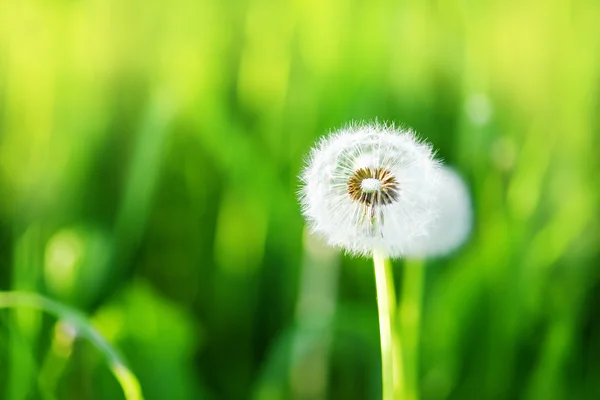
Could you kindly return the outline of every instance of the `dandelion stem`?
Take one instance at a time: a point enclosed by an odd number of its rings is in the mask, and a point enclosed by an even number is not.
[[[398,397],[394,394],[401,390],[402,374],[402,367],[399,338],[395,329],[396,302],[391,267],[389,262],[381,251],[375,250],[373,254],[376,284],[382,360],[382,384],[383,400],[392,400]]]
[[[53,315],[74,326],[79,336],[87,338],[91,342],[104,354],[111,370],[120,384],[127,400],[143,400],[140,386],[138,381],[134,374],[127,368],[122,358],[117,352],[100,334],[91,324],[86,317],[75,310],[52,300],[34,293],[19,292],[15,291],[10,292],[0,291],[0,308],[21,308],[23,307],[41,310]]]
[[[404,271],[401,296],[399,308],[399,318],[403,337],[404,349],[404,356],[406,376],[406,385],[403,399],[410,400],[419,400],[419,344],[423,290],[425,270],[422,260],[406,260],[404,267]]]

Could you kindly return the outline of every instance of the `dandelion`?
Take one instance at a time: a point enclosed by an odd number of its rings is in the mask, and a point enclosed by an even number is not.
[[[438,170],[439,166],[429,145],[421,141],[409,130],[400,130],[391,125],[351,125],[321,140],[310,154],[307,165],[301,175],[303,186],[300,193],[303,212],[313,232],[322,235],[332,246],[344,248],[348,253],[359,255],[372,255],[374,262],[379,318],[382,363],[383,399],[410,398],[405,396],[402,348],[397,329],[396,306],[391,267],[387,257],[399,257],[409,250],[417,248],[417,244],[427,237],[428,230],[436,215]]]
[[[410,259],[404,263],[404,271],[402,293],[397,317],[400,322],[403,338],[403,354],[406,365],[411,365],[411,370],[407,371],[404,384],[404,398],[418,399],[418,349],[420,332],[423,291],[426,271],[423,258],[428,258],[442,256],[449,253],[457,248],[466,240],[470,231],[472,218],[469,193],[465,184],[458,174],[448,167],[442,166],[439,172],[439,183],[436,189],[436,201],[437,219],[430,225],[428,235],[413,243],[410,247],[405,249],[404,256]]]
[[[472,212],[469,192],[462,178],[451,168],[442,165],[439,172],[439,185],[437,186],[436,203],[437,216],[435,220],[429,227],[428,235],[418,241],[413,242],[411,246],[405,249],[404,256],[412,258],[429,258],[443,256],[457,249],[467,238],[470,232],[472,223]]]
[[[304,214],[313,232],[324,236],[330,245],[343,248],[351,254],[370,255],[375,250],[379,250],[389,257],[398,257],[425,237],[429,227],[436,215],[435,204],[438,164],[434,159],[431,146],[417,139],[410,130],[399,130],[387,125],[351,125],[321,140],[309,156],[308,163],[301,176],[304,185],[301,191],[301,201]]]

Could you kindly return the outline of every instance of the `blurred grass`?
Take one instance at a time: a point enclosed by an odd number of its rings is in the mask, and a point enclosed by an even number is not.
[[[467,177],[474,198],[476,222],[471,241],[451,258],[428,262],[422,330],[420,382],[424,399],[600,399],[599,182],[600,2],[588,0],[449,2],[267,1],[76,1],[6,0],[0,3],[0,288],[44,293],[91,314],[98,328],[123,352],[141,381],[147,399],[180,399],[378,398],[380,387],[376,306],[371,266],[364,260],[339,259],[316,252],[303,238],[303,225],[295,196],[303,157],[318,135],[352,120],[380,118],[409,125],[433,142],[441,157]],[[116,399],[119,389],[93,348],[78,341],[64,359],[63,373],[49,374],[55,382],[35,383],[51,353],[55,321],[28,310],[0,316],[0,399]],[[308,281],[323,285],[316,304],[329,304],[324,314],[308,302],[312,288]]]

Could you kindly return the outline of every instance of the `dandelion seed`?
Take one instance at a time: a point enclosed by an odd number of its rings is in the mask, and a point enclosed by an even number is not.
[[[321,140],[311,153],[307,165],[301,175],[303,186],[300,195],[304,214],[313,232],[320,234],[325,237],[330,245],[343,248],[351,254],[370,255],[375,250],[383,251],[387,256],[398,257],[427,234],[428,228],[436,215],[435,204],[438,164],[429,145],[417,139],[411,131],[396,129],[393,125],[363,124],[349,126]]]

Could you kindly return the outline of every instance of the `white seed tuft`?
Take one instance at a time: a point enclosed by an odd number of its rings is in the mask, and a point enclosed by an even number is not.
[[[419,141],[411,131],[398,129],[391,125],[365,124],[348,126],[322,139],[311,152],[306,166],[301,175],[302,186],[300,198],[304,215],[312,231],[325,237],[330,245],[343,248],[350,253],[360,255],[370,255],[376,249],[384,251],[391,257],[400,257],[416,243],[426,238],[430,227],[436,215],[436,199],[439,165],[429,144]]]
[[[415,242],[405,250],[405,257],[417,258],[430,257],[428,258],[443,256],[453,251],[466,241],[472,226],[472,210],[469,192],[466,185],[459,175],[452,169],[444,166],[440,170],[440,177],[436,195],[437,203],[437,217],[430,227],[428,236]]]

